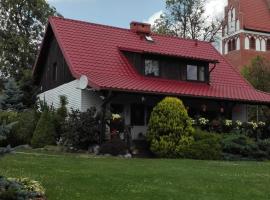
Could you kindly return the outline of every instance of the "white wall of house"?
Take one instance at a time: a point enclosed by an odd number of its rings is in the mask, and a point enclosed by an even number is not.
[[[85,89],[81,91],[81,111],[83,112],[88,111],[86,110],[92,107],[94,107],[98,110],[102,109],[101,108],[102,102],[102,100],[96,92]]]
[[[78,88],[78,82],[79,81],[75,80],[74,81],[67,83],[53,89],[47,91],[38,95],[39,99],[42,101],[48,102],[46,103],[49,105],[53,105],[53,107],[58,108],[60,105],[60,96],[62,95],[67,97],[68,103],[67,107],[70,112],[71,108],[81,110],[81,98],[82,94],[81,89]]]
[[[45,100],[46,101],[48,105],[53,105],[53,107],[58,108],[60,105],[60,96],[66,96],[68,103],[67,107],[69,111],[72,109],[76,110],[85,111],[93,106],[99,109],[102,103],[102,101],[98,94],[93,91],[92,91],[85,89],[83,90],[78,87],[79,82],[77,81],[79,80],[74,80],[74,81],[64,84],[51,90],[49,90],[45,92],[38,95],[39,99],[43,101]]]
[[[233,109],[232,116],[232,120],[236,121],[237,120],[238,120],[242,122],[247,122],[248,120],[248,106],[244,104],[239,104],[235,106],[235,109]]]

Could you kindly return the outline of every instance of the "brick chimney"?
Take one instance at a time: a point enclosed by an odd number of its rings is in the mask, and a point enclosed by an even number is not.
[[[146,23],[136,22],[135,23],[134,21],[130,23],[130,29],[134,32],[139,34],[143,34],[148,35],[151,33],[151,25]]]

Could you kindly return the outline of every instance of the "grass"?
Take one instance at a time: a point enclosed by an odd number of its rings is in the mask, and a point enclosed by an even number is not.
[[[46,192],[49,200],[77,200],[138,200],[143,199],[148,200],[152,199],[157,200],[228,200],[239,200],[243,199],[248,200],[265,200],[270,199],[270,162],[231,162],[209,161],[183,160],[148,159],[132,159],[128,160],[117,158],[95,158],[90,156],[63,154],[11,154],[0,159],[0,174],[9,177],[28,177],[40,181],[46,189]]]

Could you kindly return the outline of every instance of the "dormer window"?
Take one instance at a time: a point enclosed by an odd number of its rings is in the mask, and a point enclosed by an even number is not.
[[[159,70],[160,72],[159,67],[159,62],[156,60],[152,60],[146,59],[145,62],[145,75],[148,76],[157,76],[155,77],[159,76],[160,73]]]
[[[187,65],[187,80],[192,81],[199,81],[204,82],[205,80],[205,67],[203,66],[191,65]]]

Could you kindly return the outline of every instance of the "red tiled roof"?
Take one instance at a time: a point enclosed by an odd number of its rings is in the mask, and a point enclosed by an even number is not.
[[[245,29],[249,29],[261,31],[266,32],[270,32],[270,5],[267,1],[269,0],[240,0],[240,11],[243,15],[244,23],[244,27]]]
[[[78,78],[82,75],[87,75],[89,82],[89,86],[99,89],[108,89],[122,91],[173,95],[199,97],[230,100],[249,102],[258,102],[270,104],[270,95],[256,90],[242,78],[240,74],[222,57],[210,43],[198,41],[197,47],[194,40],[187,40],[174,37],[164,36],[153,34],[154,43],[143,40],[135,33],[127,29],[118,28],[61,18],[53,17],[49,21],[61,49],[71,71],[74,77]],[[147,77],[140,75],[129,63],[121,51],[122,48],[131,49],[135,51],[183,57],[194,59],[213,61],[219,61],[216,68],[211,74],[211,80],[210,85],[202,83],[187,82]]]

